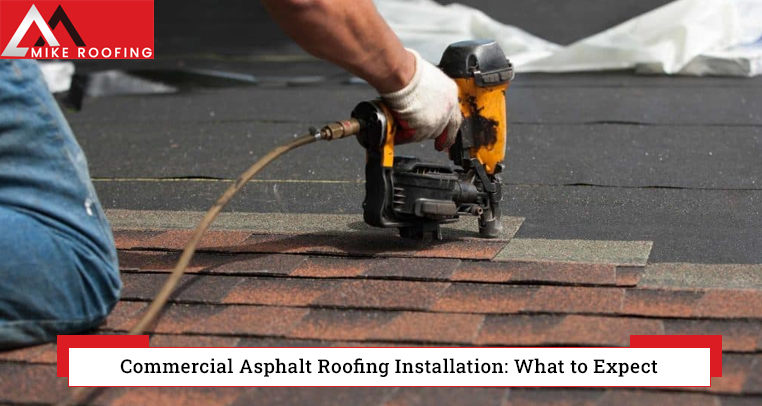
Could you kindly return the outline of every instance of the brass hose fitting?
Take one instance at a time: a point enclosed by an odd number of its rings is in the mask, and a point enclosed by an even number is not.
[[[330,141],[351,136],[358,134],[361,128],[361,124],[358,120],[353,118],[348,120],[340,121],[329,124],[323,127],[315,137],[322,140]]]

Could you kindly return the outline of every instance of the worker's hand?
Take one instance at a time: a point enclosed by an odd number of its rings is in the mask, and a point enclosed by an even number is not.
[[[407,50],[415,56],[416,64],[416,70],[412,80],[406,87],[398,91],[380,95],[392,110],[399,125],[395,139],[395,143],[399,144],[411,142],[417,142],[436,138],[435,147],[440,151],[449,148],[454,143],[463,118],[459,105],[458,96],[458,89],[456,83],[435,66],[425,60],[416,52],[412,50]]]

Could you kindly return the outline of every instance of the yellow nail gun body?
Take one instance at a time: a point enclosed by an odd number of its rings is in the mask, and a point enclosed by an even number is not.
[[[466,41],[451,45],[444,53],[439,67],[458,84],[461,110],[464,118],[455,143],[449,150],[449,156],[455,166],[426,162],[411,157],[395,156],[394,150],[397,130],[394,117],[381,100],[360,103],[351,115],[361,124],[358,139],[367,152],[366,173],[366,197],[363,204],[365,222],[373,226],[399,228],[401,236],[408,238],[441,238],[440,224],[453,222],[465,215],[478,216],[480,235],[486,238],[497,238],[501,230],[499,203],[502,199],[501,183],[498,174],[502,171],[506,145],[506,111],[505,92],[514,76],[513,67],[497,44],[491,41]]]

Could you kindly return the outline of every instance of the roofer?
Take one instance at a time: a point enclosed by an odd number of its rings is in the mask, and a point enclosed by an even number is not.
[[[0,225],[0,350],[56,340],[56,335],[80,333],[99,326],[118,301],[121,286],[113,237],[92,184],[84,155],[65,119],[46,86],[36,62],[25,60],[0,60]],[[441,149],[452,143],[461,120],[455,83],[435,67],[411,51],[406,50],[375,9],[371,0],[262,0],[271,15],[298,44],[314,55],[332,62],[364,79],[380,92],[402,123],[406,134],[414,141],[437,138],[436,146]]]

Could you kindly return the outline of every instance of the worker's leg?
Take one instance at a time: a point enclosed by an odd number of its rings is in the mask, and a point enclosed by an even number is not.
[[[76,333],[98,326],[116,304],[121,286],[113,238],[90,179],[85,158],[55,101],[49,93],[35,61],[0,60],[0,348],[9,348],[55,340],[55,335]]]

